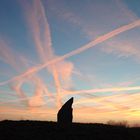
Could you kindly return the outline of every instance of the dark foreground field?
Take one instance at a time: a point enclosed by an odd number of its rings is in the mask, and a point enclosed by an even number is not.
[[[57,124],[54,122],[31,121],[30,121],[1,121],[0,124],[0,140],[28,140],[26,139],[33,140],[37,140],[35,139],[42,140],[59,140],[57,139],[64,140],[111,140],[140,140],[140,128],[127,128],[123,127],[106,125],[102,124],[83,124],[73,123],[73,125],[69,128],[57,127]]]

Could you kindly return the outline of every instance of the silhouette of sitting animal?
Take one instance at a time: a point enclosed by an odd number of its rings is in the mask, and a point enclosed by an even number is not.
[[[63,126],[66,127],[71,125],[72,124],[73,114],[72,115],[73,111],[72,107],[73,101],[73,97],[69,99],[61,108],[58,112],[57,117],[57,122],[59,126]]]

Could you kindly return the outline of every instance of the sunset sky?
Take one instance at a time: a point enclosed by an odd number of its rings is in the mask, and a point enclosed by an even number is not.
[[[61,105],[71,97],[74,97],[73,112],[73,122],[106,122],[110,120],[126,120],[131,123],[140,123],[140,7],[139,9],[140,1],[136,0],[50,0],[1,0],[0,3],[0,120],[8,119],[17,120],[23,119],[56,121],[56,115]]]

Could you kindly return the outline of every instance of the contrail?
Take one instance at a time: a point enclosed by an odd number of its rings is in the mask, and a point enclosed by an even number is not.
[[[139,93],[129,94],[118,94],[106,96],[99,96],[95,98],[93,98],[83,99],[83,98],[78,100],[74,102],[74,105],[77,105],[87,103],[85,104],[90,103],[96,103],[100,105],[105,107],[109,107],[110,109],[113,108],[111,109],[115,108],[123,111],[124,110],[128,110],[133,107],[134,103],[137,107],[138,106],[140,105],[138,101],[139,101],[140,97],[140,93],[138,92]]]
[[[128,91],[140,90],[140,86],[137,86],[133,87],[123,87],[109,88],[104,88],[100,89],[102,88],[96,89],[83,90],[73,91],[63,91],[63,95],[62,93],[63,96],[72,95],[83,93],[96,93],[111,92]],[[28,97],[26,98],[19,99],[15,100],[11,100],[13,101],[9,100],[9,101],[5,103],[16,102],[17,102],[21,100],[22,101],[23,100],[27,100],[33,97]],[[54,98],[55,93],[52,93],[52,96],[44,95],[40,95],[40,97],[44,97],[47,96],[51,98]],[[107,98],[109,97],[105,97],[103,98]]]
[[[43,6],[41,2],[42,1],[35,0],[34,2],[34,6],[33,11],[34,9],[33,13],[31,10],[31,14],[32,14],[34,18],[31,19],[33,19],[30,24],[32,29],[34,32],[33,36],[35,41],[36,46],[40,57],[43,63],[44,63],[55,57],[55,55],[52,46],[51,33],[49,25],[47,18],[45,14],[45,11]],[[53,64],[49,67],[51,71],[55,84],[57,94],[56,95],[56,103],[59,108],[60,106],[60,95],[61,85],[59,80],[59,76],[57,70],[57,68],[55,64]],[[38,19],[39,17],[39,21]],[[42,30],[43,28],[43,32]],[[29,18],[30,20],[30,17]],[[42,34],[44,35],[41,35]]]
[[[126,93],[120,94],[121,93],[117,94],[113,94],[108,96],[103,95],[105,96],[97,96],[93,98],[93,97],[88,98],[84,99],[84,98],[78,100],[74,102],[74,104],[81,103],[85,103],[94,101],[92,102],[96,101],[95,102],[97,101],[99,102],[106,101],[113,101],[111,100],[119,98],[122,99],[120,98],[125,97],[125,100],[125,102],[129,102],[128,101],[127,99],[129,98],[126,98],[127,97],[129,97],[130,100],[136,100],[134,101],[139,100],[140,96],[139,97],[140,93],[140,92],[135,92],[137,93],[129,94],[124,94]],[[121,102],[123,102],[122,100]]]
[[[90,48],[95,46],[96,45],[105,41],[117,35],[119,35],[119,34],[134,28],[140,26],[140,20],[137,20],[131,23],[120,27],[108,33],[98,37],[98,38],[79,48],[70,52],[71,53],[68,53],[58,58],[51,60],[50,61],[50,62],[45,63],[39,66],[33,67],[33,68],[28,70],[24,73],[13,78],[7,81],[3,82],[0,83],[0,85],[3,85],[13,81],[22,77],[25,77],[38,71],[46,67],[51,64],[53,64],[60,61],[75,55],[80,53]]]
[[[122,91],[127,91],[140,90],[140,86],[135,86],[137,87],[121,87],[113,88],[109,88],[99,89],[101,88],[97,89],[84,90],[72,91],[66,91],[62,94],[65,96],[66,95],[71,95],[83,93],[95,93],[110,92],[115,92],[119,91],[117,92]]]
[[[0,104],[15,103],[21,101],[26,101],[32,99],[33,96],[28,96],[30,97],[19,98],[21,99],[10,100],[4,101],[0,101]],[[46,101],[48,101],[52,99],[54,100],[55,98],[55,96],[51,95],[52,96],[44,95],[39,95],[39,97],[43,97],[48,96],[50,98]]]
[[[52,47],[51,33],[45,10],[43,5],[41,1],[37,0],[31,1],[33,2],[32,4],[25,0],[26,1],[22,1],[21,5],[23,6],[25,13],[25,17],[27,21],[32,34],[32,36],[36,49],[36,50],[41,61],[41,63],[49,63],[47,62],[51,59],[54,59],[55,57],[54,51]],[[56,94],[56,100],[57,107],[59,104],[59,100],[61,85],[59,80],[59,76],[57,70],[57,68],[55,64],[53,64],[48,66],[48,68],[51,73],[53,77],[57,93]],[[39,79],[36,77],[34,77],[38,79],[32,81],[39,81],[35,83],[36,85],[36,91],[35,98],[36,100],[38,96],[40,99],[40,95],[39,97],[38,94],[43,94],[43,90],[49,91],[48,90],[46,86],[45,88],[44,82]],[[28,74],[27,73],[18,79],[16,80],[21,80],[24,76],[27,77],[26,75],[33,76],[34,76],[32,70],[36,69],[36,67],[29,69]],[[37,94],[37,97],[36,95]]]

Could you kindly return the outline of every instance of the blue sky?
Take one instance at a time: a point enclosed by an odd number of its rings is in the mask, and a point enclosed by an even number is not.
[[[4,113],[0,113],[0,119],[27,119],[52,120],[56,120],[55,114],[62,103],[72,96],[75,98],[74,110],[74,121],[87,122],[105,122],[111,118],[115,120],[125,119],[131,122],[139,122],[140,113],[138,100],[140,96],[139,91],[140,73],[139,75],[140,67],[140,50],[139,43],[140,45],[139,34],[140,36],[139,20],[140,12],[139,7],[140,1],[120,0],[110,0],[106,1],[102,0],[85,0],[81,1],[70,0],[72,1],[64,0],[43,0],[39,1],[15,0],[11,1],[7,0],[2,0],[0,3],[0,84],[0,110]],[[77,53],[60,61],[58,59],[62,56],[76,50],[101,37],[103,39],[106,34],[111,32],[117,29],[122,32],[94,45],[82,52]],[[52,60],[56,60],[56,62],[48,66],[34,72],[29,72],[40,67],[45,63],[51,62]],[[122,27],[127,25],[127,30],[122,31]],[[84,111],[90,116],[84,119],[85,115]],[[120,113],[122,115],[116,118],[116,114]],[[130,23],[134,24],[134,27],[130,28]],[[90,97],[94,98],[89,102]],[[29,73],[24,76],[24,73]],[[100,115],[102,114],[109,114],[107,115]]]

